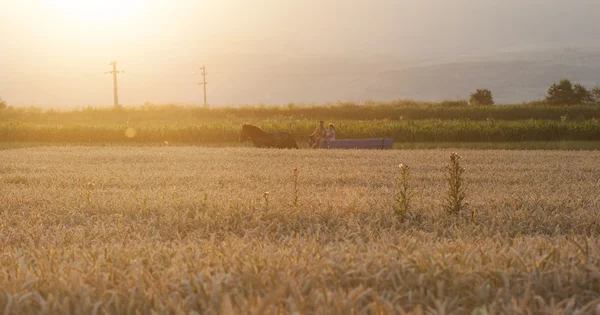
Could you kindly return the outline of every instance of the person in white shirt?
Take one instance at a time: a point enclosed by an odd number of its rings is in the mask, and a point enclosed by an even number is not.
[[[334,124],[330,123],[328,127],[329,127],[327,131],[326,130],[325,139],[328,141],[335,141],[335,128]]]

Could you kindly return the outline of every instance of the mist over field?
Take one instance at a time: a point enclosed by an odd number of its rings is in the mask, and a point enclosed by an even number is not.
[[[465,98],[476,88],[491,88],[498,103],[512,103],[542,98],[551,83],[565,77],[592,86],[600,82],[600,24],[595,22],[600,6],[598,1],[471,1],[414,0],[394,1],[346,1],[343,6],[334,1],[252,1],[240,0],[217,3],[187,0],[174,3],[158,0],[127,2],[94,15],[71,5],[55,5],[68,1],[27,0],[18,2],[2,0],[0,4],[0,29],[3,39],[0,57],[0,97],[17,106],[69,107],[85,105],[109,105],[112,101],[112,80],[104,72],[109,71],[108,62],[117,59],[125,74],[119,76],[121,103],[127,105],[147,102],[197,104],[203,100],[197,67],[207,65],[209,104],[214,105],[310,103],[314,102],[380,100],[409,98],[433,101],[454,98]],[[91,22],[84,27],[77,25],[84,19]]]

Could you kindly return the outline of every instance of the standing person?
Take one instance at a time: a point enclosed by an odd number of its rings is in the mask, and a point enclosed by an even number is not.
[[[329,127],[327,131],[326,132],[325,139],[328,141],[335,141],[335,127],[333,123],[330,123],[328,127]]]
[[[319,148],[320,146],[321,141],[325,138],[327,131],[327,130],[324,125],[325,122],[322,119],[319,123],[319,125],[314,132],[310,135],[309,136],[309,140],[313,141],[310,144],[312,148]]]

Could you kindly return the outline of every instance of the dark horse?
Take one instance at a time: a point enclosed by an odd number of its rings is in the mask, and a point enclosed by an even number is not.
[[[244,124],[241,131],[240,138],[240,142],[245,141],[251,139],[256,147],[263,148],[283,148],[298,149],[298,147],[294,137],[291,133],[287,132],[269,133],[264,131],[258,127],[252,125]]]

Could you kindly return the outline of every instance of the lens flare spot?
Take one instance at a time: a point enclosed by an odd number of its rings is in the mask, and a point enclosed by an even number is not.
[[[129,138],[134,138],[136,136],[137,132],[134,128],[127,128],[124,133],[125,136]]]

